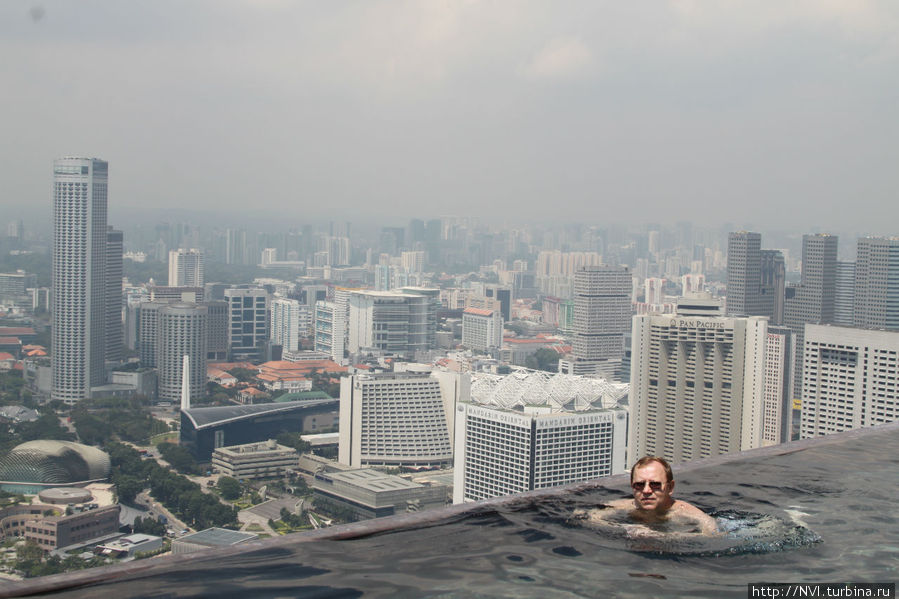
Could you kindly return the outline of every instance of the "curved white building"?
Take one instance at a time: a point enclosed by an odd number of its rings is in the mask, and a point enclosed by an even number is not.
[[[188,303],[176,303],[161,307],[158,311],[158,324],[156,350],[156,361],[158,372],[158,396],[161,401],[179,402],[181,397],[183,357],[189,355],[189,370],[190,398],[203,397],[206,393],[207,371],[207,307]]]

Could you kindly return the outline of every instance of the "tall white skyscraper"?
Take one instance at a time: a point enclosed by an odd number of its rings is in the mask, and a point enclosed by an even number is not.
[[[633,460],[645,455],[657,455],[678,462],[763,446],[765,361],[768,322],[766,317],[745,317],[735,318],[679,315],[637,315],[633,319],[629,435],[629,455]]]
[[[187,249],[183,248],[169,251],[168,287],[204,287],[204,266],[205,258],[203,250],[195,248]]]
[[[118,362],[122,360],[123,354],[123,264],[123,232],[109,227],[107,233],[106,295],[106,307],[105,358],[106,362]]]
[[[51,397],[71,404],[91,396],[91,387],[105,383],[105,346],[106,318],[107,206],[108,162],[93,158],[66,157],[55,161],[52,189],[54,238],[52,261],[52,368]]]

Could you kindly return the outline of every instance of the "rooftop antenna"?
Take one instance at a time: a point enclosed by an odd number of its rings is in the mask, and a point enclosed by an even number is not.
[[[185,354],[183,357],[182,372],[181,399],[181,411],[190,410],[190,368],[189,370],[190,362],[189,355]]]

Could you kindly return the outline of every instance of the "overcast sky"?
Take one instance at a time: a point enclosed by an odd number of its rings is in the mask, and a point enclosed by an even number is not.
[[[19,206],[48,204],[51,160],[62,155],[93,155],[110,161],[110,216],[141,206],[241,214],[262,210],[288,221],[327,217],[345,219],[476,214],[492,218],[590,222],[748,222],[799,228],[849,226],[873,232],[899,234],[899,3],[894,0],[721,1],[358,1],[20,1],[0,2],[0,112],[2,119],[0,211],[14,218]]]

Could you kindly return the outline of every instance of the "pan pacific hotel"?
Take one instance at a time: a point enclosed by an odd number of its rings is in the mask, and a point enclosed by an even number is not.
[[[626,398],[628,385],[597,378],[522,369],[505,376],[480,373],[472,374],[471,401],[456,404],[454,455],[454,504],[550,487],[626,472],[625,451],[628,412],[619,402]]]
[[[790,368],[792,336],[790,332],[768,326],[768,317],[720,317],[720,305],[710,300],[681,298],[676,315],[649,314],[633,316],[629,436],[629,453],[633,459],[645,455],[658,455],[674,463],[756,448],[789,440],[792,382]]]

